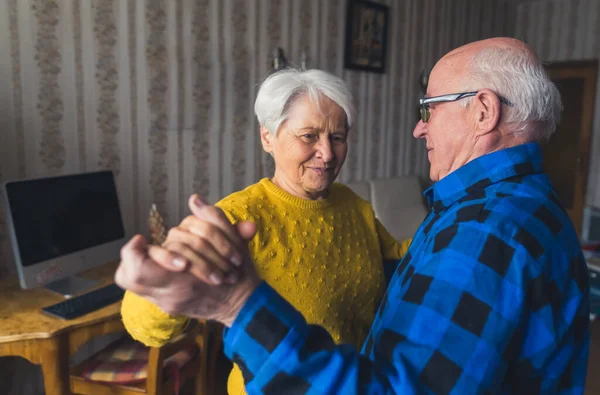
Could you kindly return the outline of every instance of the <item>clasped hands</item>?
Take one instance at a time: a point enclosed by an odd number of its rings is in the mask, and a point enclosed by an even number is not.
[[[115,275],[115,282],[121,287],[144,297],[169,314],[182,315],[195,318],[216,320],[230,327],[246,301],[261,281],[249,256],[247,242],[256,234],[256,226],[251,222],[241,222],[233,226],[221,210],[204,202],[198,195],[192,195],[188,202],[192,215],[188,216],[176,227],[169,230],[166,240],[161,246],[148,245],[143,236],[136,234],[121,250],[121,261]]]

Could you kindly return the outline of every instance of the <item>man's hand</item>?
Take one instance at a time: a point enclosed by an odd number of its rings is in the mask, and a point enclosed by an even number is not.
[[[249,256],[246,244],[254,235],[256,231],[255,224],[243,221],[236,226],[231,225],[220,209],[205,204],[195,195],[190,198],[190,207],[194,215],[185,219],[175,231],[169,232],[169,236],[162,246],[149,246],[141,235],[134,236],[121,250],[121,262],[115,276],[115,282],[120,286],[148,299],[167,313],[185,315],[196,318],[216,320],[230,326],[248,298],[261,281]],[[215,274],[221,277],[221,281],[215,281]],[[231,273],[235,273],[232,281]]]

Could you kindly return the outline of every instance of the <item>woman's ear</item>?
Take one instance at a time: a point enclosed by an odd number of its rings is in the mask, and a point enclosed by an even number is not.
[[[260,126],[260,131],[261,143],[264,151],[272,155],[273,153],[273,143],[274,137],[264,126]]]
[[[492,91],[488,89],[481,89],[474,99],[472,103],[474,111],[475,121],[479,135],[484,135],[492,131],[496,130],[499,124],[502,110],[502,104],[496,94]]]

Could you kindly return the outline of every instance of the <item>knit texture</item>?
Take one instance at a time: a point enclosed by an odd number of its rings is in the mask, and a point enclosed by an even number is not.
[[[257,235],[249,242],[249,249],[259,275],[305,316],[308,322],[322,325],[333,337],[336,342],[349,343],[359,348],[365,339],[386,287],[382,259],[400,259],[407,248],[408,242],[400,244],[390,235],[375,217],[371,205],[342,184],[334,183],[329,190],[329,196],[322,200],[305,200],[290,195],[265,178],[258,183],[225,198],[217,204],[234,224],[247,219],[257,224]],[[125,326],[132,336],[148,345],[157,346],[163,344],[185,326],[186,318],[170,316],[142,298],[136,298],[128,292],[125,296],[122,313]],[[228,384],[230,394],[243,393],[243,380],[239,369],[234,369]]]

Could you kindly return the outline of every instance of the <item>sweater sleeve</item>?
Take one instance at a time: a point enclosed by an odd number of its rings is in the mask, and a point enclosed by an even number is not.
[[[127,291],[124,296],[121,307],[121,314],[124,325],[128,333],[135,339],[150,347],[159,347],[165,344],[170,340],[183,332],[188,323],[189,319],[183,316],[173,316],[166,313],[157,306],[137,294]]]
[[[376,225],[376,229],[380,242],[382,254],[384,259],[401,259],[406,253],[412,241],[412,237],[401,242],[398,242],[387,230],[380,221],[376,217],[375,221]]]

